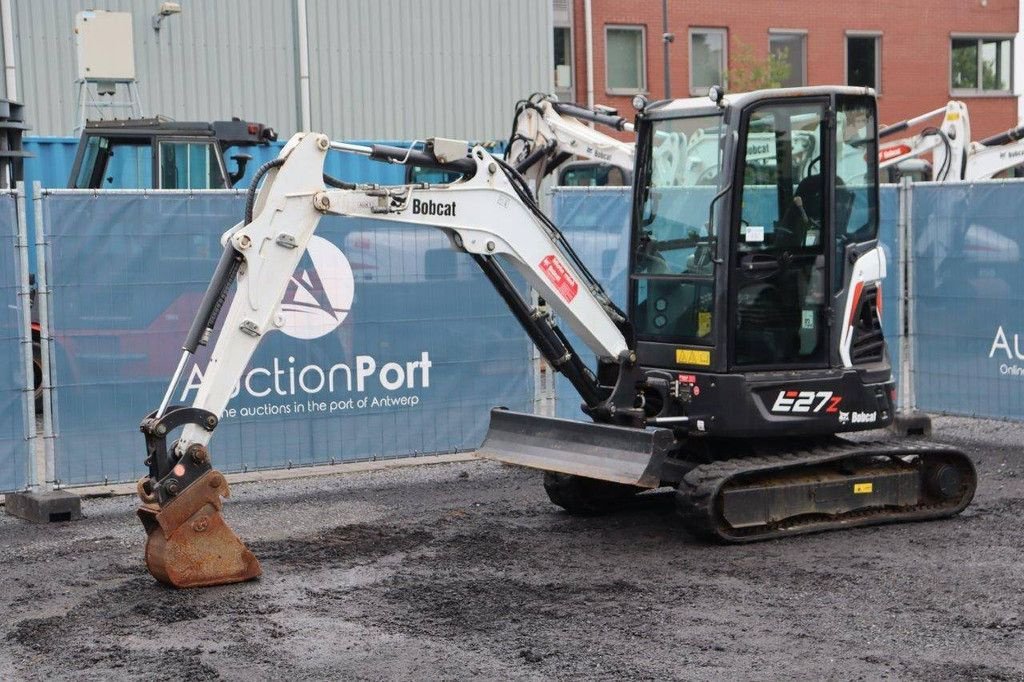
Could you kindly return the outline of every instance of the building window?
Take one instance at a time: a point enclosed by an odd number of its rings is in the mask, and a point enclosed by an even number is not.
[[[800,31],[780,31],[770,31],[769,40],[770,52],[773,58],[787,66],[786,74],[781,80],[782,87],[801,87],[806,85],[806,32]]]
[[[848,34],[846,40],[847,84],[853,86],[869,87],[881,92],[881,37],[876,34]]]
[[[955,94],[1010,93],[1012,88],[1013,37],[953,37],[951,43],[951,89]]]
[[[633,94],[646,91],[646,64],[644,28],[637,26],[606,26],[606,91],[611,94]]]
[[[571,31],[569,27],[554,27],[554,76],[553,80],[555,88],[559,90],[568,90],[572,88],[572,63],[573,57],[571,37]]]
[[[692,96],[706,95],[709,88],[714,85],[726,86],[727,50],[727,29],[701,28],[690,28],[689,33],[690,68],[689,81],[689,91]]]

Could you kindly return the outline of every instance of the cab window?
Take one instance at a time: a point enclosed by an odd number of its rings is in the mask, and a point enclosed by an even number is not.
[[[709,223],[709,217],[720,182],[722,145],[721,116],[716,114],[655,121],[650,128],[645,164],[646,177],[639,228],[633,240],[632,309],[638,340],[713,345],[714,276],[716,235]]]
[[[161,188],[166,189],[219,189],[224,187],[223,178],[218,162],[218,152],[215,143],[177,142],[160,142],[160,166]]]
[[[100,136],[90,136],[87,140],[82,162],[75,183],[75,188],[86,189],[131,189],[152,188],[152,147],[148,138],[122,140]]]

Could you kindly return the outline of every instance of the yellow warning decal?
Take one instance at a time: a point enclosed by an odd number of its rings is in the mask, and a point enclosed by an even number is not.
[[[708,335],[711,330],[711,326],[712,316],[710,311],[698,311],[698,336],[702,337]]]
[[[873,483],[869,482],[864,483],[854,483],[853,490],[854,494],[869,494],[873,492]]]
[[[676,364],[682,364],[708,366],[711,364],[711,352],[707,350],[676,348]]]

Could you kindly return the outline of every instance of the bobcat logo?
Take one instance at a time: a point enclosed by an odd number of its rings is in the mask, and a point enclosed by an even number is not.
[[[342,252],[330,242],[320,236],[313,236],[286,290],[281,307],[285,323],[281,330],[291,337],[305,340],[316,339],[329,333],[339,326],[348,314],[354,297],[354,278],[350,264]]]

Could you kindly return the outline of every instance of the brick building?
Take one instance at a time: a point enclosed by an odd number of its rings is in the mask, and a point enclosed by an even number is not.
[[[972,139],[979,139],[1017,124],[1018,99],[1014,73],[1015,39],[1019,31],[1019,0],[862,0],[853,4],[803,0],[752,1],[668,0],[668,31],[675,36],[669,47],[670,96],[703,95],[711,83],[748,83],[772,61],[776,65],[773,76],[787,85],[853,84],[874,86],[879,94],[880,123],[887,124],[941,107],[950,99],[964,100],[971,116]],[[639,91],[654,99],[665,97],[663,50],[663,5],[661,0],[553,0],[556,93],[579,102],[588,102],[587,11],[589,5],[592,64],[593,102],[617,107],[623,113],[631,112],[631,96]]]

